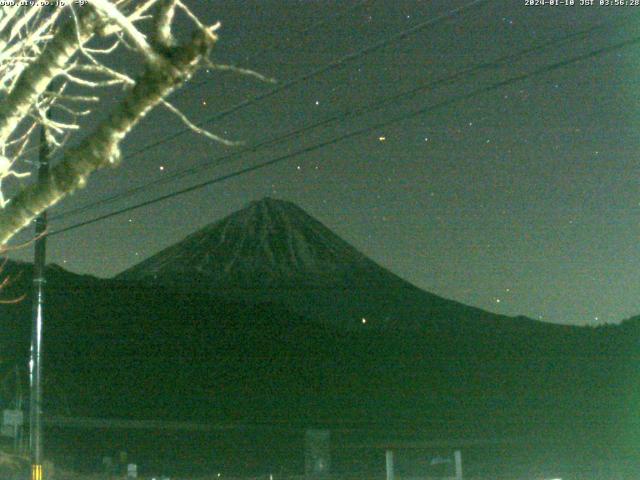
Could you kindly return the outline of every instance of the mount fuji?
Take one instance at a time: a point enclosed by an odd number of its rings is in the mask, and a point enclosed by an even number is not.
[[[630,406],[640,401],[632,380],[637,377],[640,318],[614,326],[595,328],[560,325],[498,315],[425,292],[375,263],[294,204],[268,197],[208,226],[111,279],[81,276],[52,265],[48,268],[44,360],[46,367],[45,412],[83,417],[178,420],[263,425],[373,426],[405,432],[408,426],[436,438],[536,435],[569,445],[565,458],[592,458],[594,445],[609,445],[622,438],[635,456],[639,428]],[[32,265],[9,261],[3,273],[16,280],[2,292],[6,300],[27,294],[26,301],[0,306],[0,375],[19,371],[26,389],[32,288]],[[47,436],[48,451],[71,452],[68,441],[56,434]],[[0,383],[0,407],[6,408],[14,390]],[[159,435],[148,449],[154,456],[158,445],[175,445]],[[573,451],[577,437],[585,439],[585,452]],[[202,458],[211,458],[210,445],[202,442]],[[247,443],[238,442],[234,455],[245,451]],[[529,444],[523,445],[522,459],[530,455]],[[541,455],[549,452],[546,444],[539,444]],[[82,449],[90,441],[82,436]]]
[[[293,203],[268,197],[251,203],[245,208],[207,226],[118,275],[116,281],[202,290],[229,300],[252,303],[271,302],[281,304],[304,316],[348,328],[358,328],[365,323],[370,328],[389,327],[407,329],[462,327],[466,324],[489,323],[534,324],[539,323],[521,316],[516,319],[494,314],[423,291],[374,262]]]

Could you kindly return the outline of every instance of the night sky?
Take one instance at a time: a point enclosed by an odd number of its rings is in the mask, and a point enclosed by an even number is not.
[[[249,145],[307,126],[347,109],[353,109],[485,63],[602,24],[606,26],[550,48],[447,81],[363,115],[354,115],[286,141],[127,198],[50,223],[53,231],[250,165],[275,158],[380,122],[456,98],[449,105],[289,159],[273,166],[49,238],[49,260],[75,272],[107,277],[116,274],[200,228],[266,195],[293,201],[375,261],[426,291],[492,311],[562,323],[598,325],[640,314],[640,194],[638,182],[640,44],[631,44],[479,94],[467,94],[522,74],[640,36],[640,7],[526,6],[524,0],[485,1],[447,19],[245,107],[208,126],[214,132]],[[195,121],[203,120],[298,77],[470,2],[466,1],[392,1],[194,0],[188,2],[206,23],[223,22],[214,61],[253,69],[280,82],[274,85],[228,72],[204,71],[170,99]],[[213,161],[243,147],[226,147],[190,132],[130,158],[126,156],[184,127],[167,110],[157,109],[126,139],[122,166],[96,174],[85,190],[65,200],[51,212],[53,216],[204,162]],[[22,250],[13,257],[27,259],[32,253]]]

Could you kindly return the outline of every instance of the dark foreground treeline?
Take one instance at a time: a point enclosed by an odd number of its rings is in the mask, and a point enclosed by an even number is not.
[[[528,321],[505,323],[443,323],[408,329],[344,329],[297,315],[280,305],[230,302],[223,295],[206,295],[200,288],[178,290],[144,287],[80,277],[55,269],[49,273],[44,351],[45,411],[50,414],[93,417],[178,420],[232,424],[243,428],[205,434],[125,431],[48,430],[49,451],[79,468],[100,467],[100,459],[122,449],[131,452],[155,470],[173,469],[222,469],[235,474],[298,473],[302,470],[303,432],[308,427],[332,429],[335,442],[333,457],[335,468],[347,471],[369,468],[379,471],[382,444],[398,440],[515,439],[511,443],[466,449],[469,474],[498,468],[527,470],[553,464],[559,468],[616,471],[620,478],[638,478],[637,444],[640,439],[636,406],[640,405],[639,320],[597,329],[555,326]],[[1,306],[0,343],[6,380],[17,363],[25,373],[29,342],[29,299],[18,304]],[[8,296],[28,290],[28,273],[4,294]],[[11,403],[15,382],[5,381],[1,397],[6,407]],[[352,445],[362,446],[356,455]],[[421,449],[429,456],[434,449]]]

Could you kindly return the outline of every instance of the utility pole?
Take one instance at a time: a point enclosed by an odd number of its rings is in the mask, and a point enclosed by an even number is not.
[[[15,366],[15,376],[16,388],[14,409],[18,412],[20,412],[20,417],[22,417],[23,409],[23,396],[21,379],[20,374],[20,368],[17,363]],[[24,422],[21,421],[19,426],[16,424],[14,440],[14,453],[24,454],[24,451],[22,442],[24,437]]]
[[[386,467],[386,480],[394,480],[395,477],[394,472],[394,453],[391,449],[387,449],[385,453]]]
[[[30,367],[30,405],[29,442],[31,462],[31,480],[43,480],[42,466],[43,462],[42,435],[42,341],[45,302],[44,293],[44,287],[46,282],[45,273],[47,212],[43,211],[35,220],[35,245],[33,275],[32,335],[31,336]],[[48,181],[50,148],[45,133],[46,126],[41,125],[39,143],[39,161],[37,181],[42,182]],[[50,111],[47,111],[47,118],[50,118]]]
[[[457,449],[454,453],[455,469],[455,479],[458,480],[463,480],[462,465],[462,460],[461,451]]]

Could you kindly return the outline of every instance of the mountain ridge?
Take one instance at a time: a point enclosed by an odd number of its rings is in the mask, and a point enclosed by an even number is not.
[[[512,317],[496,314],[424,291],[373,261],[292,202],[267,197],[251,202],[248,206],[206,226],[114,277],[118,282],[162,285],[185,289],[201,289],[239,301],[270,302],[281,304],[306,317],[319,317],[326,322],[341,323],[352,328],[364,323],[388,327],[421,328],[427,323],[442,327],[451,322],[482,321],[500,322],[535,321],[522,316]]]
[[[270,284],[269,288],[255,284],[253,290],[215,288],[193,272],[173,278],[174,282],[132,281],[81,276],[54,266],[48,268],[44,344],[46,411],[50,413],[95,417],[269,424],[287,422],[326,428],[338,424],[369,425],[373,421],[404,432],[409,424],[431,438],[462,438],[466,436],[535,434],[543,438],[568,435],[567,445],[573,447],[577,438],[587,438],[585,454],[569,453],[567,458],[591,458],[594,444],[607,445],[622,438],[635,448],[640,428],[630,406],[639,404],[640,394],[629,384],[637,375],[637,347],[640,336],[638,316],[623,324],[599,329],[546,323],[520,317],[504,317],[424,292],[381,268],[355,257],[357,267],[338,280],[349,280],[352,271],[366,276],[353,284],[319,284]],[[30,264],[8,262],[4,273],[16,279],[3,293],[8,299],[26,293],[29,298],[17,304],[1,305],[0,366],[8,373],[19,365],[26,386],[32,290]],[[283,229],[255,228],[260,239],[275,235],[287,253],[288,267],[304,272],[315,265],[312,259],[293,256],[297,247],[278,237]],[[71,448],[53,434],[47,448],[65,453]],[[244,250],[263,254],[272,248],[248,239]],[[0,399],[13,398],[6,384]],[[225,241],[233,241],[232,229],[225,230]],[[197,261],[199,252],[187,250]],[[208,446],[202,458],[212,456]],[[371,271],[380,275],[369,281]]]
[[[248,206],[206,226],[136,265],[115,276],[119,280],[135,279],[166,276],[165,281],[175,274],[186,271],[202,273],[222,283],[237,285],[257,282],[263,285],[291,282],[297,284],[324,285],[353,276],[353,270],[373,271],[383,268],[360,252],[292,202],[265,197],[261,200],[250,202]]]

